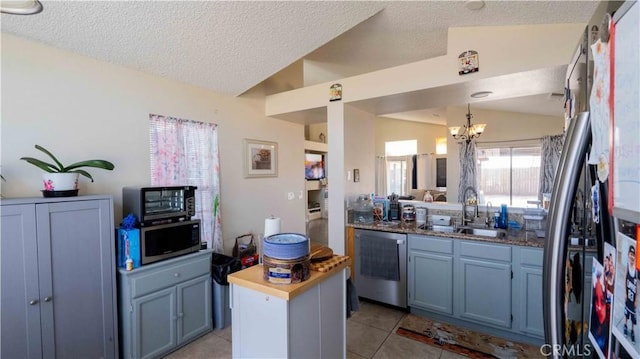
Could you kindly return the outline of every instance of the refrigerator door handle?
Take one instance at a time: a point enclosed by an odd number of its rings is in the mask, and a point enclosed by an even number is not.
[[[564,343],[564,323],[562,312],[564,305],[564,277],[563,273],[566,259],[567,239],[569,235],[572,200],[575,196],[580,174],[581,167],[584,163],[591,136],[589,112],[584,112],[578,114],[570,123],[566,135],[554,183],[551,204],[548,215],[549,220],[544,249],[543,282],[548,284],[543,287],[543,305],[545,336],[545,342],[555,348],[561,348]],[[554,357],[560,355],[554,351]]]

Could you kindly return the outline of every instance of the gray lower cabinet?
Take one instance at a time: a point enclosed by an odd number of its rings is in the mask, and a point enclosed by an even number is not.
[[[511,246],[462,240],[456,242],[459,247],[459,256],[456,262],[457,276],[454,280],[455,284],[456,298],[459,298],[458,305],[458,315],[463,318],[484,324],[488,324],[503,328],[511,328],[512,314],[511,302],[512,294]]]
[[[520,297],[518,301],[520,305],[518,313],[518,329],[524,333],[542,338],[544,334],[543,310],[542,306],[543,300],[542,288],[543,256],[543,250],[540,248],[519,247],[520,261],[520,267],[518,272],[518,278],[519,288],[518,293]]]
[[[211,251],[207,250],[136,268],[132,271],[118,270],[120,294],[119,306],[121,331],[122,358],[154,358],[159,357],[180,347],[198,337],[212,330],[211,275],[210,277]]]
[[[454,268],[453,259],[453,243],[451,239],[409,234],[408,239],[409,256],[408,269],[408,298],[409,306],[425,309],[453,316],[453,272]]]
[[[480,328],[505,337],[511,335],[514,340],[530,339],[534,343],[544,338],[542,302],[542,279],[543,249],[539,248],[425,235],[408,234],[408,302],[412,311],[441,320],[450,319],[453,323],[467,324],[471,327]]]
[[[1,358],[117,358],[118,352],[113,215],[113,204],[111,196],[77,196],[79,197],[7,199],[1,200],[1,298],[2,311],[0,327]]]

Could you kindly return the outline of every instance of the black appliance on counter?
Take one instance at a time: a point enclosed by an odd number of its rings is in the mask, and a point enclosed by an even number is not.
[[[195,195],[196,186],[151,186],[147,187],[137,186],[136,187],[123,187],[123,213],[126,214],[132,213],[139,221],[141,227],[160,224],[175,223],[181,221],[189,220],[196,214]]]
[[[390,221],[396,220],[400,220],[401,212],[401,208],[399,203],[399,199],[397,194],[392,194],[388,197],[389,201],[389,213],[388,217]]]

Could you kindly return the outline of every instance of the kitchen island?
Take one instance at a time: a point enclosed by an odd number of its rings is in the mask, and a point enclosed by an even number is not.
[[[346,354],[346,281],[348,277],[348,261],[339,264],[325,272],[311,271],[310,277],[305,281],[293,284],[274,284],[266,281],[263,276],[263,265],[257,265],[229,275],[232,317],[232,349],[233,357],[269,358],[299,358],[303,357],[324,358],[344,358]]]

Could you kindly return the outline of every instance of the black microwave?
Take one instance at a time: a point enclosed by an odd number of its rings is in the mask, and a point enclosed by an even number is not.
[[[140,227],[140,252],[141,264],[143,265],[199,251],[200,249],[200,234],[201,228],[199,219],[144,227]]]
[[[139,221],[141,227],[161,224],[172,223],[180,221],[189,220],[195,215],[196,208],[195,199],[195,190],[198,188],[194,186],[161,186],[139,187],[123,187],[123,213],[126,215],[130,213],[134,215]]]

